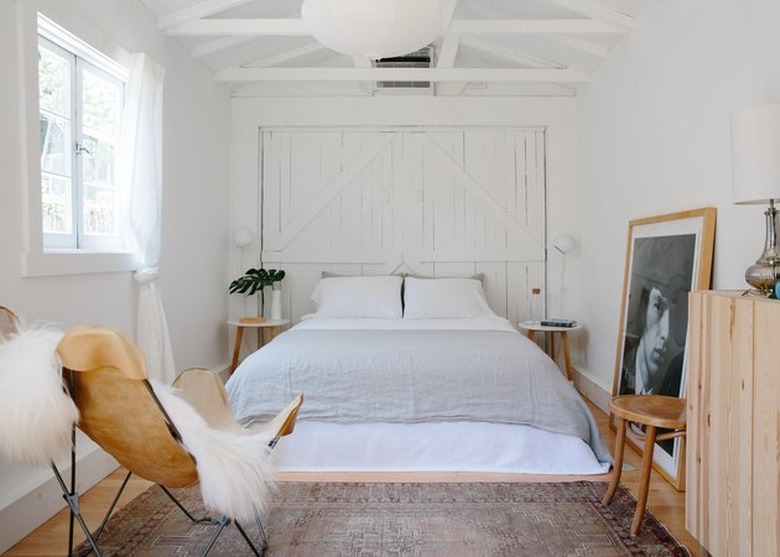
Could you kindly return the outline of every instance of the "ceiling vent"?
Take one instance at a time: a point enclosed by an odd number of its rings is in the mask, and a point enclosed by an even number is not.
[[[432,67],[432,63],[434,52],[432,46],[427,46],[417,51],[401,56],[391,57],[378,59],[373,62],[374,67],[379,68],[401,68],[405,69],[416,68],[423,68],[428,69]],[[434,87],[430,81],[376,81],[376,93],[402,93],[433,94]]]

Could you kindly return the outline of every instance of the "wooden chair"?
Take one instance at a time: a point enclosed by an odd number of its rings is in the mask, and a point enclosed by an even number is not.
[[[610,404],[610,414],[617,418],[617,434],[615,443],[614,468],[610,484],[603,499],[603,504],[609,505],[619,485],[622,472],[627,423],[632,422],[644,426],[644,440],[637,505],[630,530],[631,536],[637,536],[646,507],[652,466],[655,442],[685,435],[686,421],[686,400],[678,398],[658,395],[622,395],[613,398]],[[658,428],[673,430],[658,436]]]
[[[176,424],[148,379],[144,360],[136,345],[119,331],[103,327],[81,326],[68,331],[60,341],[57,350],[63,365],[63,377],[80,412],[78,428],[116,459],[129,472],[100,526],[93,534],[84,530],[93,550],[98,555],[97,541],[129,477],[133,473],[158,484],[163,490],[191,520],[218,525],[203,553],[208,553],[225,527],[234,524],[254,554],[261,554],[237,519],[221,509],[222,519],[196,519],[178,502],[168,488],[192,486],[204,480],[200,475],[200,465],[185,446],[188,440],[181,437],[186,424]],[[183,371],[174,383],[179,395],[211,428],[241,436],[257,434],[237,424],[230,411],[222,382],[213,371],[200,368]],[[259,427],[258,443],[266,443],[272,448],[281,436],[291,433],[304,397],[298,396],[272,421]],[[71,505],[71,530],[73,515],[82,524],[77,502]],[[248,494],[257,500],[266,497],[267,493]],[[263,458],[262,445],[258,445],[257,458]],[[266,536],[258,519],[263,545]]]

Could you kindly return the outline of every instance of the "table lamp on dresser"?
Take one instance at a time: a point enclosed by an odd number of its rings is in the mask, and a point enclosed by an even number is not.
[[[774,201],[780,200],[780,103],[750,108],[731,115],[731,139],[733,194],[735,204],[769,204],[769,208],[765,211],[766,230],[764,251],[759,259],[745,271],[745,280],[756,290],[753,292],[767,296],[772,294],[780,277],[780,253],[777,246],[777,212]]]

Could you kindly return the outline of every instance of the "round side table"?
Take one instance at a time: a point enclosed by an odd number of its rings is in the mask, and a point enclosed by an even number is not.
[[[567,379],[573,382],[573,375],[570,355],[568,343],[568,332],[579,329],[582,326],[578,323],[570,327],[566,327],[543,325],[538,321],[525,321],[518,324],[518,326],[526,331],[527,336],[530,340],[535,341],[536,333],[540,332],[546,334],[548,338],[547,346],[548,350],[548,355],[555,361],[555,336],[558,335],[561,343]]]
[[[257,347],[258,349],[271,340],[277,335],[280,329],[290,323],[290,319],[271,320],[267,320],[259,322],[237,320],[228,320],[227,324],[236,327],[236,332],[233,353],[229,372],[231,376],[238,364],[243,337],[246,329],[256,329],[257,333]]]

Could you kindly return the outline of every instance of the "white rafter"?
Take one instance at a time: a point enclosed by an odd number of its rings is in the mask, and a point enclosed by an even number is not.
[[[443,23],[442,28],[446,30],[449,26],[452,20],[455,8],[457,4],[457,0],[441,0],[440,4],[443,17]]]
[[[165,30],[165,34],[170,36],[185,35],[243,35],[266,36],[297,36],[310,35],[301,19],[294,18],[220,18],[218,19],[203,19],[185,22],[171,27]]]
[[[315,42],[311,43],[295,49],[277,54],[245,65],[257,68],[270,67],[279,65],[326,49],[323,44]]]
[[[519,53],[515,51],[490,43],[478,39],[462,37],[461,44],[480,51],[495,57],[518,63],[539,69],[564,69],[566,66],[557,62],[542,59],[531,55]],[[573,88],[558,84],[550,83],[549,85],[559,92],[568,95],[573,95],[576,93]]]
[[[250,41],[255,37],[243,35],[245,36],[231,36],[223,37],[208,42],[192,48],[190,51],[190,55],[194,58],[201,58],[210,54],[228,49]]]
[[[430,68],[318,68],[232,68],[215,73],[215,80],[229,82],[249,82],[272,81],[301,82],[309,81],[332,82],[359,81],[422,81],[445,82],[528,82],[571,83],[589,82],[591,77],[586,73],[572,68],[552,69]]]
[[[553,41],[566,46],[579,50],[604,59],[608,58],[610,54],[610,49],[602,45],[576,37],[559,36],[553,38]]]
[[[622,27],[613,23],[584,19],[518,19],[513,20],[453,20],[444,35],[452,34],[555,35],[623,35],[628,32]],[[203,19],[181,23],[171,27],[165,31],[165,35],[252,35],[261,36],[308,35],[309,33],[301,19],[291,18],[223,18],[218,19]]]
[[[585,19],[508,19],[506,20],[453,20],[449,29],[444,33],[477,34],[547,35],[568,34],[624,35],[628,32],[621,26],[612,23]]]
[[[510,61],[515,62],[535,68],[548,69],[564,69],[566,65],[553,61],[547,60],[534,56],[517,52],[508,48],[470,37],[462,37],[461,44],[490,55]]]
[[[208,0],[198,4],[164,16],[161,16],[158,20],[158,27],[163,30],[186,22],[200,19],[247,3],[252,0]]]
[[[441,48],[436,60],[436,67],[441,68],[453,68],[461,40],[461,36],[457,35],[446,35],[443,40]]]
[[[574,12],[591,18],[616,24],[621,26],[627,30],[633,29],[635,24],[634,18],[626,14],[611,9],[590,0],[546,0],[550,3],[564,7]]]

